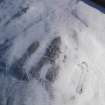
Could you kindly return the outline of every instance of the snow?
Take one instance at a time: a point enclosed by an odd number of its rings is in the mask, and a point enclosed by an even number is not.
[[[0,104],[4,105],[8,104],[9,105],[66,105],[104,105],[105,101],[104,99],[105,97],[104,92],[105,94],[105,81],[104,83],[105,75],[105,64],[104,66],[105,58],[105,35],[104,37],[105,31],[105,18],[104,9],[100,7],[100,8],[96,5],[87,0],[81,1],[83,0],[17,0],[7,0],[0,3],[0,45],[5,44],[5,39],[8,39],[12,44],[8,49],[1,59],[3,59],[6,63],[6,70],[1,70],[0,75],[0,92]],[[17,70],[11,70],[12,66],[16,66],[15,69],[20,68],[18,71],[25,74],[27,82],[22,74],[24,80],[22,80],[11,73]],[[58,67],[52,71],[55,72],[50,75],[52,79],[55,78],[53,82],[46,79],[47,72],[53,67]],[[61,42],[60,44],[56,45],[49,49],[52,56],[49,53],[47,56],[46,52],[50,45],[53,40]],[[27,49],[34,43],[38,43],[38,45],[35,50],[35,51],[30,53]],[[58,55],[55,55],[53,47],[56,47],[60,50]],[[58,69],[58,73],[56,78],[52,76],[55,74],[57,69]],[[59,57],[53,60],[49,57],[53,56]],[[6,96],[6,92],[11,89],[11,93],[9,92]],[[6,73],[4,76],[3,72]],[[22,60],[24,62],[21,64]],[[2,66],[1,61],[0,66]],[[15,75],[19,76],[18,74]]]

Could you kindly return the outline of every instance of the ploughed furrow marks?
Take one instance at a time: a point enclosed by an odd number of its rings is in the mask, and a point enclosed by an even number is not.
[[[1,73],[5,73],[6,71],[6,58],[5,57],[8,49],[11,47],[12,43],[12,42],[7,39],[1,44],[0,45],[0,71]]]
[[[58,66],[56,69],[56,62],[55,64],[56,59],[59,57],[60,52],[61,38],[59,37],[57,37],[53,39],[50,44],[46,50],[45,54],[44,55],[38,63],[38,64],[32,67],[29,73],[29,77],[31,78],[35,78],[39,80],[40,80],[40,76],[41,68],[43,71],[42,67],[47,64],[51,64],[52,66],[49,70],[49,71],[46,76],[46,81],[48,78],[49,81],[53,81],[55,77]]]
[[[20,59],[15,61],[9,69],[10,75],[11,75],[18,79],[19,80],[26,80],[27,82],[28,78],[27,74],[23,67],[29,57],[36,51],[39,46],[39,42],[35,42],[31,44],[27,50]]]
[[[18,12],[17,10],[17,13],[12,16],[5,24],[5,25],[9,25],[7,24],[11,23],[11,21],[15,20],[15,19],[20,17],[26,13],[28,11],[29,7],[28,6],[23,8],[22,6]]]

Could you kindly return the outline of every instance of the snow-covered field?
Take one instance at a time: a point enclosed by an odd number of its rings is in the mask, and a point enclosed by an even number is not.
[[[95,4],[88,0],[83,1],[79,0],[1,0],[0,3],[0,105],[105,105],[105,50],[105,19],[104,8],[99,7],[95,5]]]

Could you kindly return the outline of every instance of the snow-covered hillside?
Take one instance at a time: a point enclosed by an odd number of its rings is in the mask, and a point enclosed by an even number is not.
[[[104,105],[105,101],[105,63],[104,65],[105,59],[105,18],[104,9],[98,6],[92,2],[88,0],[80,1],[82,0],[0,0],[0,105]]]

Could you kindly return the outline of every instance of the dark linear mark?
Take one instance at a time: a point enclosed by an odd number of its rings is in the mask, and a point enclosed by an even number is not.
[[[30,78],[34,78],[35,77],[37,79],[41,78],[40,77],[40,73],[41,69],[45,64],[50,63],[54,65],[55,64],[55,60],[59,57],[60,52],[61,38],[59,37],[57,37],[53,39],[49,46],[46,50],[45,54],[44,55],[38,63],[37,65],[32,67],[29,73]],[[47,78],[51,79],[48,77],[47,77]]]
[[[13,20],[20,17],[26,13],[29,8],[30,7],[27,7],[23,8],[14,15],[11,17],[12,18],[8,20],[5,24],[5,27],[7,25]]]
[[[38,48],[39,46],[39,42],[37,41],[35,42],[33,42],[27,50],[26,56],[27,55],[31,56]]]
[[[76,18],[78,19],[76,20],[79,20],[82,24],[83,22],[84,26],[88,27],[88,24],[78,16],[75,12],[75,11],[76,10],[72,11],[72,15]]]
[[[25,28],[24,28],[23,32],[24,32],[29,29],[36,24],[40,22],[41,22],[42,18],[41,15],[39,16],[37,16],[35,20],[36,21],[34,21],[31,23]]]
[[[19,11],[14,15],[12,19],[17,18],[21,16],[25,13],[26,13],[29,8],[30,7],[25,7],[27,8],[22,8],[21,11]]]
[[[24,65],[28,58],[36,51],[39,46],[39,42],[35,42],[31,44],[27,50],[25,54],[24,52],[24,55],[18,60],[13,63],[9,70],[11,75],[18,79],[19,80],[26,80],[27,82],[28,78],[27,74],[23,68]]]

